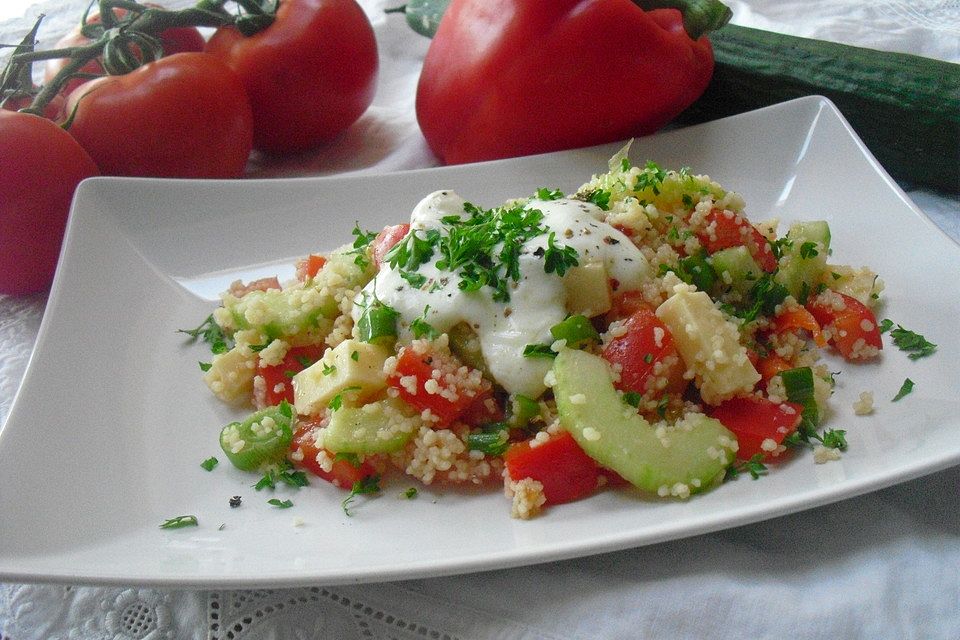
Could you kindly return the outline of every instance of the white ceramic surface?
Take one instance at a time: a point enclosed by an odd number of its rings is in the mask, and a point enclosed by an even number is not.
[[[380,497],[358,499],[348,518],[339,506],[344,494],[319,480],[299,491],[279,488],[274,496],[296,503],[284,511],[266,504],[271,495],[250,488],[256,477],[232,469],[216,445],[219,427],[239,415],[213,398],[202,383],[196,361],[210,358],[204,347],[187,345],[175,329],[194,326],[210,312],[218,293],[230,280],[277,272],[288,276],[295,257],[348,242],[355,220],[369,230],[404,219],[421,196],[437,188],[452,188],[485,207],[545,186],[571,191],[604,167],[617,145],[505,161],[383,175],[238,182],[95,179],[80,185],[58,273],[27,375],[0,438],[0,580],[222,587],[349,583],[452,574],[555,560],[648,544],[735,526],[851,497],[960,462],[960,403],[957,384],[960,249],[917,210],[879,167],[828,101],[807,98],[729,119],[637,140],[630,154],[636,163],[651,159],[666,167],[689,166],[744,194],[751,219],[826,219],[832,228],[835,264],[872,265],[887,283],[886,302],[878,313],[939,343],[936,356],[912,362],[888,343],[879,363],[853,366],[831,359],[831,370],[841,371],[827,427],[846,429],[850,448],[839,461],[817,466],[808,451],[778,466],[758,482],[743,478],[685,502],[647,500],[625,491],[612,491],[550,510],[532,522],[510,519],[508,502],[497,488],[481,495],[444,488],[422,488],[416,500],[397,499],[410,482],[389,483]],[[863,389],[876,393],[876,412],[870,417],[855,417],[851,406]],[[200,527],[161,531],[160,521],[182,514],[197,514]],[[917,384],[913,393],[898,403],[890,402],[906,376]],[[210,455],[219,455],[221,465],[209,474],[198,465]],[[227,499],[242,494],[244,506],[231,510]]]

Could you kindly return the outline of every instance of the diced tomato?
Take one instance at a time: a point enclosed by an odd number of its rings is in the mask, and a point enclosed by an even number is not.
[[[775,353],[771,353],[766,356],[758,360],[755,366],[758,371],[761,375],[762,380],[765,384],[773,377],[778,374],[794,367],[788,361]]]
[[[316,254],[310,254],[310,255],[297,261],[296,264],[296,276],[299,282],[303,282],[316,277],[327,261],[324,256]]]
[[[240,298],[253,291],[266,291],[272,289],[282,289],[279,280],[276,276],[272,276],[259,279],[245,284],[239,280],[232,283],[229,290],[230,294],[236,297]]]
[[[615,386],[622,391],[632,391],[656,397],[665,393],[678,393],[684,390],[688,382],[683,377],[685,366],[676,349],[673,338],[669,330],[649,307],[641,306],[629,316],[624,325],[627,333],[614,339],[604,348],[602,355],[607,361],[621,367],[620,378]],[[663,369],[658,376],[653,372],[659,363]],[[662,387],[655,377],[666,381]]]
[[[325,349],[324,345],[290,347],[281,363],[277,365],[264,365],[258,359],[257,374],[263,378],[265,383],[264,397],[257,405],[268,406],[274,406],[284,400],[293,404],[293,386],[291,382],[293,376],[320,359]]]
[[[510,478],[515,481],[528,478],[541,482],[547,505],[573,501],[591,494],[597,489],[599,476],[601,471],[596,462],[585,453],[568,432],[562,432],[535,447],[531,447],[528,440],[511,445],[504,455],[504,461]]]
[[[375,237],[371,244],[372,253],[375,266],[379,269],[381,262],[388,251],[408,234],[410,228],[410,224],[401,224],[397,225],[387,226]]]
[[[869,308],[854,298],[840,293],[829,291],[816,296],[806,306],[814,318],[828,331],[829,341],[846,360],[856,360],[869,359],[875,355],[875,350],[882,350],[882,342],[878,324],[875,316]],[[836,295],[843,299],[842,309],[837,309],[832,303]]]
[[[333,461],[331,471],[325,471],[317,461],[317,456],[322,450],[316,446],[315,437],[315,431],[323,425],[318,421],[301,420],[294,434],[291,446],[291,453],[300,451],[295,460],[291,457],[291,461],[296,466],[301,467],[343,489],[351,489],[354,483],[377,473],[377,469],[367,460],[355,465],[352,461],[345,459],[335,459],[334,454],[327,452]]]
[[[617,320],[628,318],[641,309],[649,309],[649,305],[643,298],[641,292],[633,290],[613,295],[611,309],[607,312],[605,318],[608,323]]]
[[[491,390],[477,394],[471,402],[463,411],[459,416],[459,420],[465,424],[472,427],[490,423],[499,422],[503,421],[505,416],[503,409],[500,404],[495,398]]]
[[[746,461],[758,453],[768,458],[772,452],[762,447],[765,440],[770,440],[778,447],[787,435],[795,431],[801,420],[803,407],[797,404],[788,402],[777,404],[758,396],[745,396],[729,399],[710,409],[709,415],[719,421],[737,436],[739,446],[737,457]]]
[[[826,346],[827,342],[821,331],[821,327],[817,320],[811,312],[802,306],[794,306],[779,313],[774,319],[773,332],[778,333],[800,329],[809,332],[818,346]]]
[[[697,233],[700,244],[711,254],[717,251],[736,246],[746,246],[759,267],[769,273],[774,271],[777,266],[777,261],[767,239],[742,215],[730,215],[719,209],[712,209],[705,218],[706,224],[710,229],[710,233],[703,229]]]
[[[489,383],[484,380],[479,388],[467,388],[462,383],[460,373],[461,364],[451,356],[442,356],[432,353],[420,354],[410,348],[402,348],[397,357],[395,372],[388,377],[388,384],[397,389],[402,400],[421,411],[428,410],[439,419],[433,424],[437,428],[444,428],[460,417],[478,396],[489,390]],[[437,386],[433,393],[428,392],[428,383],[432,379]],[[452,375],[454,382],[448,381],[448,374]],[[439,372],[438,377],[434,378],[435,372]]]

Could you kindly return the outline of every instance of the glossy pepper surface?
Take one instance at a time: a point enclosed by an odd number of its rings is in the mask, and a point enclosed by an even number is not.
[[[645,10],[632,0],[553,0],[544,3],[521,0],[453,0],[439,25],[424,62],[416,98],[418,123],[433,152],[445,163],[451,164],[517,156],[591,145],[652,133],[665,125],[703,93],[713,73],[713,54],[707,37],[690,38],[684,27],[684,14],[674,8]]]

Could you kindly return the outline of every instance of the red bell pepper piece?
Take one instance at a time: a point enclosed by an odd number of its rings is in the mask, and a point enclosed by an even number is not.
[[[711,45],[702,32],[722,26],[729,18],[729,9],[719,2],[693,3],[681,10],[655,8],[681,3],[643,0],[552,0],[546,3],[523,0],[452,0],[427,52],[419,82],[416,101],[418,123],[432,150],[445,163],[462,163],[573,148],[649,134],[661,128],[699,97],[712,77],[714,63]]]

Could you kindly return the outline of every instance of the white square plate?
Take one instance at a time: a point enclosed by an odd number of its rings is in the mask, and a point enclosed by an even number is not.
[[[209,314],[219,293],[231,280],[276,273],[289,277],[295,257],[345,243],[356,220],[367,230],[403,220],[423,194],[448,187],[488,207],[546,186],[571,191],[604,167],[617,145],[481,164],[380,175],[259,181],[90,180],[78,190],[61,262],[28,372],[0,438],[0,580],[192,586],[274,586],[392,580],[516,566],[649,544],[744,524],[844,499],[960,462],[960,403],[957,384],[960,250],[912,204],[878,166],[829,101],[807,98],[735,117],[637,140],[630,155],[640,164],[649,158],[668,168],[690,167],[743,194],[752,219],[826,219],[833,231],[834,263],[875,267],[888,286],[880,314],[939,343],[935,356],[912,362],[888,342],[879,363],[855,366],[830,362],[840,373],[827,427],[846,429],[850,447],[840,461],[819,465],[804,451],[757,482],[744,477],[686,502],[645,500],[628,491],[611,491],[550,510],[533,521],[513,520],[500,490],[477,494],[433,486],[411,501],[396,498],[410,483],[391,484],[376,498],[360,497],[347,518],[340,506],[344,493],[319,480],[299,491],[279,488],[275,497],[293,499],[295,507],[280,511],[250,487],[257,478],[231,468],[216,444],[219,427],[239,415],[212,398],[202,382],[196,361],[210,358],[204,347],[187,345],[175,329],[192,327]],[[877,396],[874,416],[855,417],[851,405],[863,389]],[[161,521],[182,514],[197,514],[200,527],[161,531]],[[917,383],[913,393],[897,403],[890,402],[907,376]],[[200,468],[200,461],[218,453],[222,463],[211,473]],[[227,506],[232,495],[244,496],[240,509]]]

